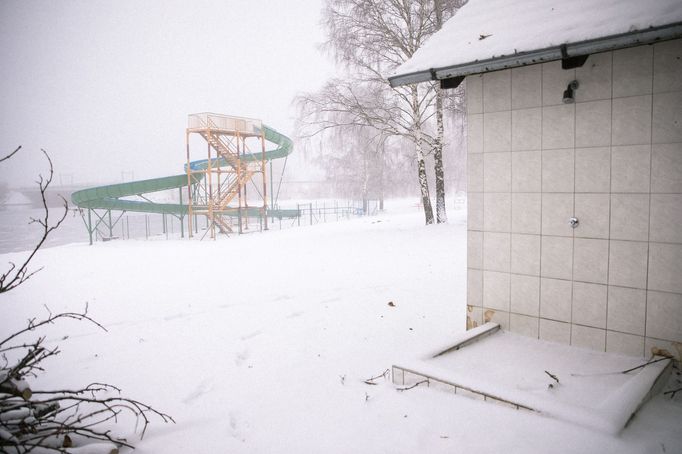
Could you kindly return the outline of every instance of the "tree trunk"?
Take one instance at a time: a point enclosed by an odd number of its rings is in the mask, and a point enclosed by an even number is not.
[[[430,199],[423,148],[422,130],[420,120],[419,97],[418,89],[416,85],[411,85],[411,99],[413,119],[413,135],[415,143],[415,148],[418,171],[418,179],[424,212],[426,225],[433,224],[434,220],[432,207]]]
[[[368,155],[369,153],[366,149],[363,153],[363,180],[362,189],[363,211],[363,215],[369,215],[368,192],[369,178],[369,174]]]
[[[436,112],[437,132],[434,147],[434,162],[435,171],[437,223],[443,223],[447,222],[446,206],[445,201],[445,193],[444,174],[442,154],[443,150],[444,124],[443,126],[443,97],[440,87],[436,85]],[[442,17],[441,0],[434,0],[434,7],[436,22],[436,30],[441,30],[443,20]]]
[[[380,168],[379,167],[380,172],[379,177],[380,181],[379,182],[379,210],[382,211],[384,210],[384,181],[385,159],[385,151],[384,144],[382,143],[380,152],[379,156],[380,160],[379,162]]]
[[[442,155],[443,149],[444,125],[443,124],[443,107],[442,92],[440,87],[436,87],[436,110],[437,132],[434,147],[435,174],[436,194],[436,212],[437,223],[443,223],[447,222],[446,206],[445,199],[445,189],[444,178],[443,159]]]
[[[417,158],[418,164],[418,175],[421,194],[422,202],[424,208],[425,220],[426,225],[434,224],[433,211],[429,195],[428,182],[426,176],[426,168],[424,159],[421,150],[417,154],[422,156]]]

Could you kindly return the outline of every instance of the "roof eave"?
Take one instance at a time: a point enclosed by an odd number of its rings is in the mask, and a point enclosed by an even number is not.
[[[682,37],[682,23],[678,22],[664,26],[638,31],[604,37],[586,41],[562,45],[505,56],[444,67],[425,70],[388,77],[389,84],[394,87],[433,80],[440,80],[454,77],[470,75],[557,60],[568,57],[581,56],[623,48],[663,41]]]

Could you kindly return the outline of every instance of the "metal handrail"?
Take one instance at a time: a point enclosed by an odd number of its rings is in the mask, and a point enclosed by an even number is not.
[[[262,121],[257,119],[224,115],[209,113],[197,113],[188,115],[188,130],[205,129],[209,128],[236,133],[238,132],[244,135],[259,135],[262,128]]]

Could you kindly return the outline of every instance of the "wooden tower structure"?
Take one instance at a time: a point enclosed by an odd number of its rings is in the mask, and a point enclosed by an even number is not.
[[[201,215],[206,217],[211,238],[216,238],[216,229],[221,233],[229,234],[236,230],[239,234],[249,228],[249,218],[258,218],[260,227],[267,229],[267,197],[265,147],[265,137],[261,120],[210,113],[198,113],[189,115],[186,137],[187,162],[189,231],[191,237],[194,230],[192,224],[197,222],[197,216]],[[206,153],[203,159],[193,159],[190,141],[193,134],[201,135],[206,145]]]

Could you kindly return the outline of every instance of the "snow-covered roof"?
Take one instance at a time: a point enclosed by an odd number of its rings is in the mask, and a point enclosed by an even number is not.
[[[470,0],[409,60],[400,66],[389,80],[393,86],[430,80],[441,79],[536,63],[637,45],[682,36],[682,0]]]

